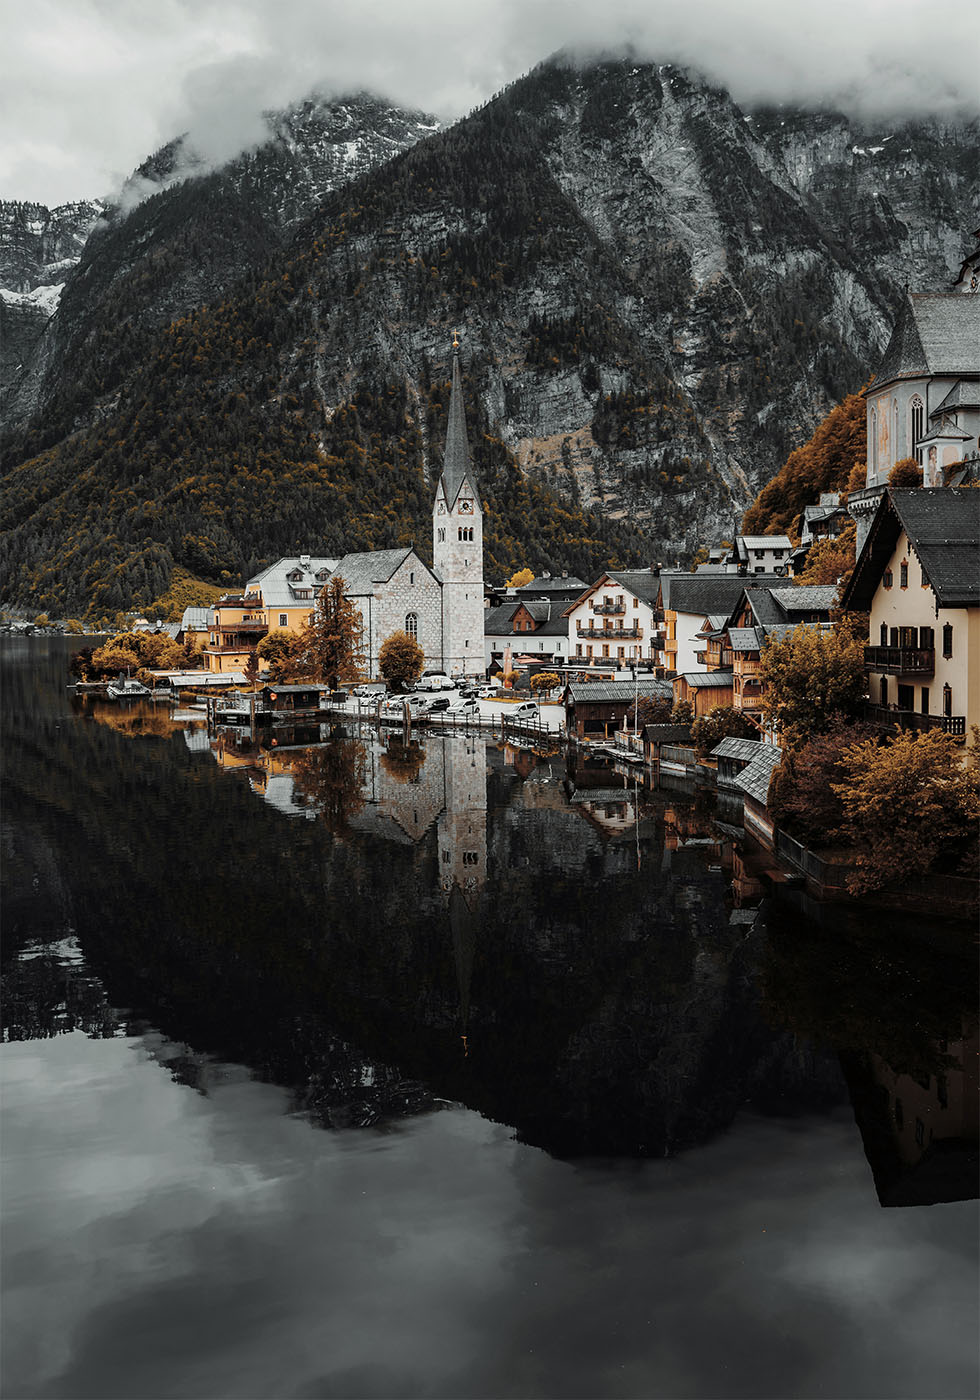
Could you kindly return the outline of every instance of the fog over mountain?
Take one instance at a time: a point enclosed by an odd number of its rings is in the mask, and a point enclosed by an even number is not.
[[[330,0],[170,0],[169,5],[134,6],[127,0],[76,0],[69,10],[58,0],[40,0],[7,16],[0,65],[3,141],[0,151],[0,195],[54,205],[113,193],[147,153],[184,131],[207,162],[218,165],[264,139],[263,110],[283,108],[317,90],[326,95],[367,88],[403,106],[436,112],[444,121],[457,118],[557,49],[592,58],[631,46],[638,59],[695,66],[744,105],[786,102],[807,106],[833,106],[862,118],[976,113],[980,99],[975,71],[980,28],[975,10],[946,0],[866,0],[859,6],[836,0],[817,6],[761,0],[737,7],[724,0],[683,7],[656,0],[617,0],[600,7],[573,0],[415,0],[373,0],[355,7]]]

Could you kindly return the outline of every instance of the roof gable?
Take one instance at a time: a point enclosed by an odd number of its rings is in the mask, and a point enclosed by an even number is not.
[[[853,573],[840,601],[843,609],[868,611],[903,528],[941,607],[980,605],[980,568],[977,561],[980,548],[980,488],[941,488],[900,489],[890,488],[883,494]]]
[[[980,341],[980,297],[955,293],[917,293],[906,297],[869,393],[895,379],[940,375],[971,375],[977,372],[978,345]]]

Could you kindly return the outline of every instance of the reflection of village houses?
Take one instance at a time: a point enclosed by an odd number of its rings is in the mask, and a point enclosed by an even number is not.
[[[975,1026],[964,1029],[962,1039],[943,1043],[945,1068],[900,1074],[875,1053],[849,1057],[846,1067],[857,1120],[882,1206],[907,1206],[976,1198],[980,1140],[980,1081],[978,1075],[980,1032]]]

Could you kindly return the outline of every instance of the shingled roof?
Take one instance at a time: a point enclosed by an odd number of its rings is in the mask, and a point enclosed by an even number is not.
[[[728,614],[739,600],[744,589],[786,582],[782,575],[755,575],[747,576],[735,574],[715,575],[684,574],[682,575],[661,575],[664,609],[703,616],[722,613]]]
[[[668,681],[646,677],[637,681],[613,682],[570,682],[567,688],[567,692],[574,704],[631,701],[637,697],[661,697],[669,700],[673,700],[673,685]]]
[[[941,607],[980,606],[980,489],[962,488],[902,489],[889,488],[882,497],[851,578],[841,598],[842,609],[867,612],[903,528]]]
[[[339,561],[334,572],[343,578],[345,595],[361,596],[375,593],[377,584],[387,582],[401,565],[414,551],[409,547],[405,548],[347,554]],[[418,560],[420,568],[427,568],[422,561]]]
[[[877,369],[871,394],[895,379],[943,374],[950,375],[975,375],[977,371],[977,348],[980,343],[980,297],[955,293],[921,293],[908,296],[902,307],[883,357]]]
[[[758,750],[745,769],[734,778],[734,785],[761,805],[766,805],[772,774],[782,759],[782,751],[778,746],[765,743],[758,743]]]

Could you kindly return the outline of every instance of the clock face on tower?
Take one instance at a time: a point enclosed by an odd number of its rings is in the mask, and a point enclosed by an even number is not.
[[[459,514],[473,514],[473,501],[464,499],[459,502]]]

